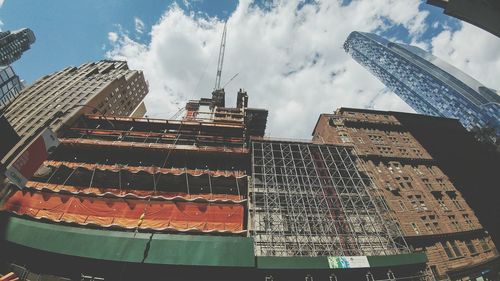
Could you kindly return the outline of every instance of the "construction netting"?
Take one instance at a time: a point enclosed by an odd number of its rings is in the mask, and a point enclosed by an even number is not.
[[[86,225],[92,224],[104,227],[118,227],[130,229],[168,230],[179,231],[221,232],[240,233],[245,232],[243,225],[244,213],[244,207],[239,204],[224,204],[192,202],[183,202],[130,199],[125,200],[112,198],[67,195],[53,192],[43,192],[20,190],[13,190],[3,206],[2,210],[13,212],[19,215],[27,215],[38,219],[42,218],[57,222],[65,222]]]

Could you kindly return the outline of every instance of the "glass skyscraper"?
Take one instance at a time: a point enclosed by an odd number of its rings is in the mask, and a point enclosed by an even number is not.
[[[391,42],[375,34],[359,32],[352,32],[344,44],[345,51],[352,56],[355,60],[368,69],[388,87],[416,111],[422,114],[452,118],[458,119],[464,127],[470,130],[476,127],[483,128],[490,127],[495,129],[497,135],[500,135],[500,97],[496,91],[486,87],[476,80],[458,69],[418,47]]]
[[[15,61],[21,57],[22,53],[30,48],[30,45],[34,43],[36,39],[33,31],[27,28],[25,28],[15,31],[6,31],[0,32],[0,65],[6,65],[11,64]]]
[[[18,95],[23,88],[23,85],[18,76],[14,72],[11,66],[0,66],[0,111],[10,104]]]

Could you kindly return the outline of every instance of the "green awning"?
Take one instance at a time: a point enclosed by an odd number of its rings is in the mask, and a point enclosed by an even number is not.
[[[4,239],[9,242],[44,251],[87,258],[138,263],[142,262],[152,264],[215,266],[244,267],[255,267],[255,262],[253,247],[253,239],[246,237],[225,237],[193,235],[165,234],[137,233],[121,231],[92,229],[59,224],[47,223],[11,216],[6,216],[4,228]]]

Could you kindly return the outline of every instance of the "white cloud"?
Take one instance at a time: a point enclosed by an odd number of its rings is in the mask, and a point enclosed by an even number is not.
[[[144,22],[140,19],[137,17],[134,18],[135,27],[135,31],[141,34],[144,32],[145,26]]]
[[[499,77],[500,69],[500,38],[467,23],[463,21],[462,28],[454,32],[446,29],[431,40],[433,54],[458,68],[473,77],[486,86],[491,88],[500,89],[500,81]]]
[[[119,37],[117,33],[115,32],[108,32],[108,40],[113,43],[117,41]]]
[[[368,31],[383,30],[387,23],[401,25],[414,37],[418,37],[427,27],[424,20],[428,12],[419,10],[420,0],[377,0],[353,1],[349,6],[342,6],[339,1],[325,0],[306,5],[300,0],[275,2],[262,10],[249,0],[241,0],[237,8],[229,18],[225,61],[222,76],[223,84],[237,72],[239,76],[226,87],[226,104],[234,105],[237,90],[242,87],[248,91],[250,98],[250,106],[269,108],[268,129],[267,134],[278,137],[309,138],[314,125],[320,113],[331,112],[340,107],[367,107],[385,110],[413,111],[395,95],[387,91],[382,83],[344,52],[342,45],[350,32],[355,30]],[[223,23],[215,18],[199,17],[193,13],[187,14],[174,4],[152,28],[150,44],[140,44],[122,32],[107,57],[128,60],[130,68],[143,70],[150,86],[150,93],[145,99],[150,116],[168,118],[190,99],[210,96],[214,83],[218,51]]]
[[[0,8],[1,8],[5,1],[6,0],[0,0]]]

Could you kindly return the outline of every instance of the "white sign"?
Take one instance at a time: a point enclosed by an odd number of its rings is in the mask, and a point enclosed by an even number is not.
[[[332,268],[366,268],[370,267],[369,264],[368,260],[366,256],[329,256],[328,259],[329,267]]]

